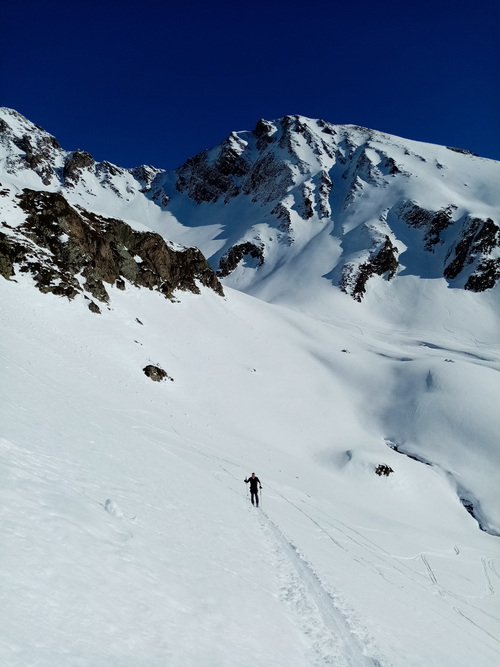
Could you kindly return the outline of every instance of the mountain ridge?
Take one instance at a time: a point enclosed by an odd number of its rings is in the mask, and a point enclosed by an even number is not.
[[[422,144],[352,125],[337,125],[300,116],[288,116],[273,122],[260,119],[253,131],[232,132],[223,143],[198,154],[172,173],[144,166],[126,170],[106,162],[96,163],[85,150],[63,151],[56,139],[35,126],[14,111],[3,109],[2,129],[4,149],[3,161],[8,174],[23,177],[36,174],[44,186],[61,190],[71,200],[98,213],[106,194],[107,205],[129,215],[137,226],[141,218],[149,218],[148,200],[159,206],[153,217],[153,229],[172,242],[195,241],[212,265],[231,284],[233,271],[239,283],[252,283],[276,263],[287,258],[281,246],[308,243],[316,233],[335,238],[341,253],[325,273],[334,285],[361,302],[372,275],[391,280],[408,270],[408,265],[433,267],[429,277],[443,277],[450,286],[480,292],[494,287],[500,276],[499,198],[494,192],[494,179],[500,179],[500,164],[459,149]],[[475,170],[488,177],[481,186],[462,182],[473,177]],[[212,224],[215,234],[195,233],[192,227],[207,228]],[[238,225],[219,222],[232,217],[234,221],[245,218],[248,222]],[[190,208],[186,198],[198,206],[198,212]],[[14,120],[12,129],[5,118]],[[422,179],[426,201],[422,200]],[[330,230],[320,229],[329,223]]]

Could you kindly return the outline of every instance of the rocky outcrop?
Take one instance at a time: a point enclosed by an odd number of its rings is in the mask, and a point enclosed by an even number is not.
[[[388,476],[395,471],[392,468],[386,464],[380,464],[376,467],[375,472],[378,476],[383,476],[381,475]]]
[[[205,202],[215,202],[222,196],[226,201],[231,197],[236,196],[239,191],[236,181],[248,173],[250,166],[241,154],[244,147],[240,139],[234,133],[217,149],[215,156],[209,151],[205,151],[190,159],[176,171],[177,176],[176,189],[180,192],[185,192],[198,204]]]
[[[199,293],[198,282],[223,296],[223,290],[216,276],[199,250],[195,248],[174,250],[157,234],[150,232],[137,232],[121,220],[102,217],[78,207],[72,207],[60,193],[42,192],[26,189],[18,197],[18,205],[26,213],[26,222],[13,229],[3,222],[4,232],[0,232],[0,274],[9,280],[18,272],[31,274],[39,290],[72,298],[82,291],[91,294],[97,301],[106,302],[110,299],[105,285],[116,285],[123,290],[126,280],[137,286],[156,290],[171,299],[177,289]]]
[[[500,228],[491,218],[485,220],[467,217],[463,229],[461,238],[450,253],[455,256],[444,270],[444,276],[449,280],[455,280],[468,266],[477,265],[467,280],[464,287],[470,291],[480,292],[493,287],[500,277],[500,258],[493,254],[500,249]]]
[[[147,377],[156,382],[161,382],[168,379],[168,380],[173,381],[173,379],[161,367],[156,365],[151,364],[142,369]]]
[[[83,170],[91,168],[95,166],[95,160],[90,154],[84,151],[77,149],[65,160],[63,171],[64,184],[71,187],[79,182],[82,175]]]
[[[43,135],[36,138],[31,138],[27,133],[19,139],[14,137],[14,142],[24,153],[24,160],[26,168],[30,169],[39,175],[42,181],[45,185],[49,185],[56,175],[52,163],[53,151],[60,148],[59,144],[55,138],[48,135]]]
[[[257,140],[256,146],[259,151],[262,151],[272,143],[272,136],[276,131],[276,127],[270,122],[263,119],[260,119],[257,123],[253,133]]]
[[[56,157],[62,150],[57,140],[41,128],[37,128],[20,114],[13,110],[3,109],[6,118],[0,118],[0,141],[4,154],[5,166],[7,173],[14,174],[21,170],[31,170],[39,175],[44,185],[51,185],[57,178],[55,163]]]
[[[419,228],[424,231],[424,248],[428,251],[433,252],[436,245],[441,243],[441,232],[453,224],[452,214],[457,207],[452,204],[438,211],[432,211],[423,208],[413,201],[409,201],[402,204],[399,209],[399,215],[410,227]]]
[[[331,207],[329,201],[330,194],[333,187],[332,181],[327,171],[321,171],[319,177],[319,181],[317,189],[318,193],[318,203],[317,207],[318,211],[318,217],[321,219],[328,218],[331,214]]]
[[[378,275],[382,276],[386,274],[388,280],[393,279],[399,265],[398,260],[398,251],[387,235],[384,244],[371,254],[370,258],[366,261],[359,264],[355,264],[351,262],[346,264],[343,270],[339,286],[345,293],[349,294],[356,300],[360,302],[366,291],[366,285],[369,279],[374,275]]]
[[[247,255],[258,261],[258,267],[264,263],[263,245],[258,246],[254,243],[250,242],[245,242],[243,243],[232,246],[224,256],[220,260],[217,275],[222,278],[225,277],[234,271],[243,258]]]

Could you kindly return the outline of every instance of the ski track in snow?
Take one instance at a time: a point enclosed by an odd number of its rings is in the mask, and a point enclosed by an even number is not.
[[[262,509],[258,517],[265,533],[275,543],[278,562],[278,575],[281,580],[282,598],[300,618],[300,624],[312,645],[314,665],[335,665],[335,667],[381,667],[389,664],[364,654],[361,639],[356,637],[356,629],[351,627],[347,614],[340,609],[339,603],[325,587],[311,566],[300,554],[295,546]],[[364,634],[363,630],[357,629],[360,635]]]
[[[421,559],[423,562],[427,570],[429,577],[429,578],[433,585],[434,584],[438,584],[437,579],[427,559],[424,554],[421,554]]]
[[[336,539],[331,535],[329,530],[322,527],[320,521],[315,519],[293,502],[274,489],[280,497],[304,515],[316,526],[338,547],[349,552],[353,560],[363,566],[377,572],[384,580],[402,590],[406,588],[410,582],[420,588],[429,586],[429,580],[432,588],[437,588],[437,594],[444,599],[448,598],[454,603],[453,608],[455,612],[472,623],[474,627],[483,632],[498,644],[500,641],[479,622],[472,621],[467,614],[463,612],[464,607],[472,614],[478,614],[482,618],[497,625],[499,621],[498,617],[480,608],[462,595],[456,593],[439,583],[438,579],[424,553],[420,554],[417,558],[424,564],[426,571],[425,575],[414,570],[400,559],[393,556],[354,528],[336,519],[329,517],[328,524],[349,543],[369,552],[369,556],[364,558],[351,552],[351,549],[340,544],[340,538]],[[488,587],[488,596],[495,594],[488,571],[488,567],[494,575],[498,577],[493,560],[482,557],[481,562]],[[382,568],[374,565],[373,556],[383,563]],[[297,554],[295,555],[307,566],[306,562]],[[296,553],[295,547],[290,544],[290,548]],[[381,664],[376,662],[359,664]],[[311,575],[316,578],[315,574],[311,570]],[[461,550],[454,549],[456,554]],[[461,605],[462,609],[457,604]]]
[[[261,507],[257,516],[260,524],[268,540],[272,542],[277,557],[277,575],[280,581],[281,598],[293,611],[298,617],[300,626],[311,648],[311,655],[307,657],[313,666],[333,665],[337,667],[392,667],[390,662],[364,654],[363,645],[370,646],[371,641],[359,623],[349,623],[349,612],[341,610],[341,602],[329,592],[312,567],[301,555],[292,541],[287,538],[282,531],[263,509],[261,496]],[[227,484],[227,476],[239,481],[236,476],[219,463],[223,475],[216,471],[211,474],[221,483],[223,476],[228,489],[240,495],[240,491]],[[337,542],[332,540],[341,548]]]
[[[481,560],[482,561],[483,569],[489,592],[489,595],[495,595],[495,590],[492,583],[488,570],[489,568],[498,578],[492,559],[487,559],[483,556]]]

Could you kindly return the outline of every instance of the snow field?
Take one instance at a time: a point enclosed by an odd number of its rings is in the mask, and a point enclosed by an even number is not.
[[[4,643],[0,645],[0,661],[13,667],[39,666],[214,665],[351,665],[494,665],[498,658],[498,596],[500,565],[498,539],[481,531],[461,505],[448,475],[390,450],[384,439],[405,428],[408,442],[422,453],[424,420],[433,420],[444,464],[457,463],[447,421],[470,396],[458,390],[469,382],[476,388],[494,371],[495,361],[470,357],[462,338],[449,336],[461,356],[452,365],[399,329],[391,333],[354,325],[339,308],[328,323],[227,290],[226,300],[204,291],[200,297],[183,293],[175,305],[146,290],[112,291],[111,309],[96,317],[86,309],[84,300],[71,302],[36,292],[24,277],[16,285],[2,280],[2,348],[1,519],[4,526],[2,578]],[[432,369],[434,394],[442,395],[434,413],[430,404],[410,422],[389,418],[387,405],[392,406],[409,362],[399,361],[411,349],[416,361],[416,403],[427,398],[426,368]],[[488,516],[498,516],[486,473],[490,448],[483,449],[485,463],[467,479],[483,497]],[[242,479],[255,469],[263,482],[262,510],[251,508]],[[146,363],[159,363],[175,381],[156,384],[141,372]],[[374,467],[383,461],[396,471],[389,478],[375,476]],[[463,414],[466,425],[474,426],[476,417]],[[462,452],[465,468],[471,460]]]

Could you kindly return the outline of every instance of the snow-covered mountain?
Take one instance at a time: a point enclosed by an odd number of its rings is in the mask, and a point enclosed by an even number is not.
[[[314,273],[320,268],[315,260],[319,246],[330,249],[321,266],[325,277],[361,301],[371,277],[378,275],[390,280],[399,274],[415,274],[425,278],[445,277],[450,286],[479,291],[493,287],[500,276],[499,165],[462,151],[410,142],[359,127],[334,125],[297,116],[288,116],[273,123],[261,120],[253,132],[234,133],[222,145],[198,155],[177,170],[176,190],[187,195],[198,204],[221,203],[225,209],[222,217],[218,208],[199,207],[199,224],[215,224],[222,219],[223,227],[217,238],[224,237],[224,242],[215,257],[220,260],[221,276],[239,269],[238,277],[247,288],[275,269],[291,262],[295,273],[297,255],[303,264],[305,251]],[[165,187],[172,211],[182,210],[170,188]],[[241,262],[247,258],[258,270],[241,270]],[[169,175],[159,175],[156,181],[169,183]],[[153,191],[159,195],[161,186]]]
[[[53,137],[11,109],[0,110],[0,288],[1,428],[0,432],[3,612],[0,663],[12,666],[221,666],[274,665],[494,666],[500,657],[500,500],[499,495],[500,307],[500,164],[459,150],[409,141],[361,128],[290,116],[277,121],[259,121],[254,131],[232,133],[222,145],[201,153],[171,174],[153,167],[126,169],[96,161],[84,150],[66,151]],[[251,508],[242,480],[255,469],[263,484],[261,509]]]
[[[125,170],[107,162],[97,163],[85,150],[63,151],[56,139],[12,110],[3,109],[0,121],[2,160],[6,173],[25,187],[61,192],[68,201],[93,212],[119,218],[158,232],[168,239],[198,246],[222,277],[230,277],[227,283],[260,295],[259,285],[264,281],[269,292],[270,274],[277,274],[279,284],[287,271],[303,274],[306,264],[311,278],[323,285],[329,281],[360,301],[377,275],[389,280],[405,274],[424,278],[445,278],[449,286],[478,292],[493,288],[500,276],[500,165],[462,150],[412,142],[355,126],[338,126],[293,115],[274,122],[260,120],[253,132],[234,132],[221,145],[196,155],[172,174],[147,166]]]

